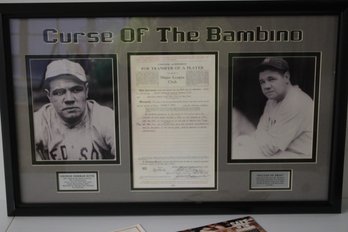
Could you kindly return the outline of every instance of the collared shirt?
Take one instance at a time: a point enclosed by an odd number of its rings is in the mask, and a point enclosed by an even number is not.
[[[272,100],[268,100],[265,107],[263,115],[261,117],[254,136],[260,151],[265,155],[272,155],[282,151],[289,151],[293,153],[305,155],[311,155],[312,151],[314,114],[314,104],[312,99],[297,86],[291,86],[287,94],[283,100],[279,102]]]

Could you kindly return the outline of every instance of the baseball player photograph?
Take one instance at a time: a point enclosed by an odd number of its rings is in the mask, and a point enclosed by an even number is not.
[[[28,78],[31,84],[32,111],[33,147],[33,162],[67,163],[72,162],[97,162],[104,161],[119,162],[116,141],[116,120],[114,94],[114,67],[115,57],[97,57],[90,56],[80,57],[49,57],[27,56]]]
[[[319,54],[311,56],[301,56],[289,55],[283,57],[271,54],[267,57],[244,57],[239,59],[234,57],[234,62],[233,68],[239,65],[243,66],[232,71],[233,77],[233,94],[232,107],[240,111],[251,124],[255,126],[254,130],[247,133],[241,133],[231,138],[231,160],[258,160],[271,159],[282,160],[286,159],[293,160],[314,160],[313,153],[315,136],[313,128],[315,124],[315,101],[314,103],[316,76],[319,73],[317,69],[319,62]],[[233,124],[240,124],[234,121],[230,129],[232,134],[238,129]],[[239,120],[232,114],[231,114],[232,120]],[[246,68],[250,70],[246,73],[244,72]],[[240,89],[245,90],[244,94]]]

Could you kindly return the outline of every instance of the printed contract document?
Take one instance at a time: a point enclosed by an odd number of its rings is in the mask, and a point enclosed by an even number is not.
[[[216,79],[216,53],[211,53],[179,54],[129,54],[131,93],[131,130],[133,185],[133,189],[212,189],[216,188]]]

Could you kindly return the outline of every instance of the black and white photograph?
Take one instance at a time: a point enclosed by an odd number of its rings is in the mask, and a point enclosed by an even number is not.
[[[317,115],[316,98],[319,76],[320,52],[316,53],[297,53],[233,54],[229,54],[230,107],[229,112],[230,130],[229,135],[230,143],[229,162],[237,162],[264,161],[271,162],[288,161],[308,162],[315,161],[316,129],[316,121]]]
[[[60,163],[76,163],[107,162],[120,163],[117,141],[117,112],[115,91],[116,55],[80,55],[78,56],[26,56],[29,97],[31,111],[32,147],[33,163],[39,164]]]

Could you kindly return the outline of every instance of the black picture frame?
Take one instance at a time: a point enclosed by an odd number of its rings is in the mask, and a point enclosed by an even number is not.
[[[305,1],[287,0],[289,1],[251,1],[185,2],[128,2],[106,3],[40,3],[18,4],[0,4],[0,68],[1,118],[7,201],[8,216],[71,215],[136,215],[191,214],[211,214],[294,213],[341,213],[341,206],[347,111],[348,42],[348,2],[343,0]],[[332,98],[332,109],[327,112],[330,119],[324,125],[329,127],[328,136],[325,140],[328,144],[323,155],[328,161],[324,177],[327,181],[323,197],[313,198],[299,194],[297,199],[284,199],[276,197],[288,191],[276,191],[266,192],[277,196],[270,200],[262,200],[255,190],[250,198],[240,198],[239,200],[217,199],[215,194],[221,194],[227,189],[228,194],[232,187],[226,187],[227,178],[233,170],[245,173],[245,179],[249,180],[251,171],[271,170],[276,172],[284,170],[291,170],[292,190],[296,185],[296,179],[303,175],[308,176],[306,170],[297,171],[288,167],[298,167],[298,165],[317,165],[318,159],[302,164],[290,161],[285,162],[246,161],[235,163],[228,159],[228,141],[230,132],[226,129],[228,122],[228,106],[232,104],[227,94],[229,83],[227,75],[218,77],[219,93],[217,97],[218,104],[217,145],[218,143],[217,190],[192,192],[189,198],[185,197],[190,193],[173,190],[161,192],[146,189],[142,191],[133,191],[125,185],[116,186],[114,182],[105,181],[108,177],[119,174],[118,181],[131,182],[131,173],[129,160],[124,157],[129,156],[129,101],[127,89],[127,75],[119,70],[127,70],[127,66],[123,63],[117,66],[118,73],[117,78],[118,90],[126,91],[124,95],[118,93],[115,104],[118,109],[118,119],[116,123],[121,164],[101,164],[61,163],[57,165],[33,165],[30,158],[30,167],[39,170],[30,177],[23,172],[27,167],[20,142],[21,130],[28,133],[27,129],[21,128],[18,124],[18,95],[19,91],[14,77],[18,70],[14,63],[13,42],[11,36],[11,20],[22,20],[33,19],[44,21],[48,19],[68,19],[75,20],[80,18],[89,19],[113,17],[124,19],[142,17],[166,20],[171,18],[181,24],[185,20],[201,17],[205,19],[232,17],[244,18],[255,17],[269,18],[310,16],[316,17],[331,16],[337,20],[337,30],[335,36],[334,67],[335,71],[331,89],[326,90]],[[93,172],[98,174],[98,192],[80,194],[82,201],[68,195],[57,201],[50,201],[50,196],[43,193],[43,199],[31,201],[31,196],[23,181],[27,177],[40,183],[41,174],[45,173],[45,169],[50,170],[52,178],[48,186],[54,186],[49,190],[53,196],[57,189],[57,173],[84,173]],[[117,62],[123,60],[131,52],[171,52],[162,43],[159,47],[146,45],[144,51],[140,39],[134,35],[126,33],[122,43],[124,50],[117,51]],[[181,51],[190,52],[192,44],[198,43],[198,33],[179,33],[172,43]],[[93,32],[86,37],[84,43],[94,43],[103,40],[106,44],[110,42],[110,34],[103,35]],[[229,49],[228,42],[218,49],[218,44],[211,41],[206,48],[206,52],[214,52],[220,50],[218,59],[221,63],[221,51],[225,50],[229,53],[239,53]],[[136,197],[131,199],[123,197],[115,201],[104,201],[100,194],[103,190],[106,198],[119,192],[123,196],[130,195]],[[62,53],[47,54],[55,56],[64,54],[68,56],[82,53]],[[228,72],[227,63],[223,66],[219,66],[219,71]],[[136,46],[136,50],[127,50],[128,45]],[[30,56],[46,54],[42,51],[38,54],[25,54]],[[249,183],[241,183],[240,187],[244,185],[249,189]],[[105,54],[112,54],[116,52],[104,51]],[[24,107],[28,109],[28,103],[24,101]],[[280,52],[276,49],[268,53]],[[47,41],[47,43],[56,43],[57,41]],[[126,24],[122,24],[127,28],[132,28]],[[74,41],[69,41],[70,45],[74,45]],[[30,148],[27,157],[31,157]],[[323,34],[318,37],[331,36]],[[228,54],[222,58],[227,60]],[[81,34],[76,34],[77,40]],[[92,194],[95,200],[91,201]]]

